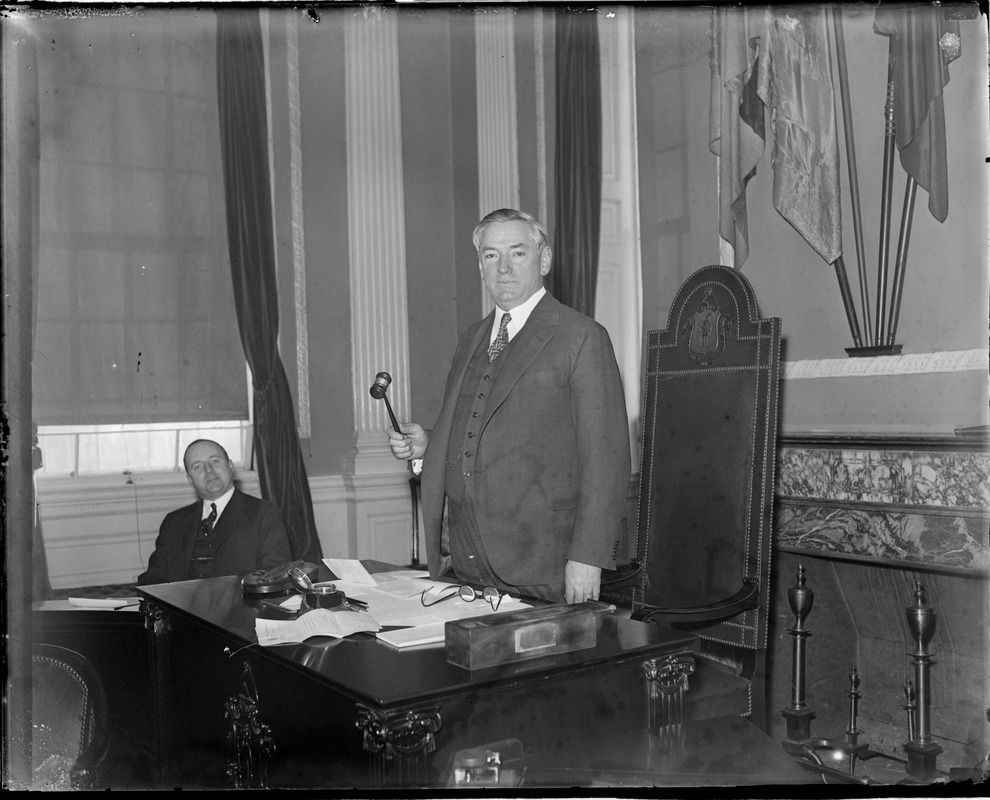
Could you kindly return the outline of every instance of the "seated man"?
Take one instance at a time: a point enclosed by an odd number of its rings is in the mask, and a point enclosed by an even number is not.
[[[224,448],[212,440],[196,440],[187,447],[183,460],[187,477],[201,499],[190,505],[169,513],[163,521],[147,570],[138,577],[138,585],[152,584],[229,575],[245,575],[260,569],[267,569],[289,561],[291,556],[287,535],[277,506],[267,501],[242,493],[233,486],[233,466]]]

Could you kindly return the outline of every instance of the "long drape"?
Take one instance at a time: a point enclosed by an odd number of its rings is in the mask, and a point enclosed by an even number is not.
[[[5,269],[14,271],[27,303],[14,314],[12,308],[5,308],[5,313],[24,324],[12,341],[22,341],[29,358],[22,360],[12,388],[16,388],[16,398],[5,399],[5,408],[14,409],[22,403],[29,413],[22,419],[15,412],[9,416],[13,428],[14,420],[27,429],[16,433],[30,443],[32,471],[40,466],[41,452],[37,445],[37,427],[33,420],[33,382],[38,294],[40,191],[40,120],[37,51],[35,38],[24,26],[18,35],[4,40],[6,103],[9,122],[5,127],[3,172],[7,174],[6,183],[4,233]],[[31,517],[30,554],[31,600],[49,600],[51,588],[41,522],[37,483],[32,479],[31,488],[33,511]],[[17,486],[21,477],[12,475],[9,487]],[[26,526],[8,526],[8,531],[29,530]]]
[[[267,124],[262,35],[258,10],[245,11],[226,9],[217,12],[217,76],[229,251],[239,329],[254,385],[254,439],[262,496],[278,505],[288,532],[292,557],[318,563],[321,555],[306,472],[296,426],[290,390],[277,345],[279,318],[267,149]]]
[[[3,111],[2,184],[3,305],[2,320],[2,358],[0,362],[0,388],[7,427],[4,436],[4,458],[0,471],[4,484],[3,522],[6,679],[4,707],[4,758],[9,786],[28,786],[31,778],[31,664],[32,538],[34,503],[32,484],[31,407],[33,281],[37,259],[38,172],[37,153],[37,63],[35,38],[19,22],[10,18],[0,29],[0,54],[2,58]]]
[[[555,232],[553,238],[553,264],[548,280],[550,291],[560,301],[589,316],[594,316],[599,249],[602,180],[600,55],[596,13],[565,10],[555,16],[556,94]]]

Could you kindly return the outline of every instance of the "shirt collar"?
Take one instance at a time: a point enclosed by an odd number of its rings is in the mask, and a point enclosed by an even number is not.
[[[215,502],[217,509],[217,518],[219,519],[227,505],[232,497],[235,487],[232,485],[227,491],[217,499],[208,501],[203,499],[201,519],[205,519],[210,513],[210,504]]]
[[[524,325],[535,308],[547,291],[545,287],[541,287],[533,295],[520,305],[506,312],[496,306],[490,340],[494,341],[498,331],[503,313],[510,313],[511,319],[507,326],[508,339],[511,340],[514,336]]]

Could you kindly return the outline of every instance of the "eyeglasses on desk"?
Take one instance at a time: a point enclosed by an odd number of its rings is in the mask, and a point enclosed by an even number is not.
[[[446,587],[438,592],[432,594],[430,590],[424,590],[421,595],[421,604],[425,607],[429,607],[438,603],[458,597],[468,603],[480,598],[489,603],[494,611],[498,610],[503,595],[494,587],[488,586],[480,590],[468,585]]]

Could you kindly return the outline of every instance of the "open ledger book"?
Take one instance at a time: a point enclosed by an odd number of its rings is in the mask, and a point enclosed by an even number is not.
[[[456,595],[457,584],[431,581],[427,572],[407,569],[370,575],[358,560],[324,559],[324,563],[339,577],[334,583],[347,597],[367,604],[367,611],[330,611],[323,609],[310,611],[290,620],[256,619],[256,628],[259,644],[268,645],[302,642],[313,636],[343,637],[358,632],[372,632],[382,641],[399,648],[444,642],[446,622],[493,613],[493,604],[480,597],[468,602]],[[503,594],[497,604],[497,614],[531,607],[517,598]],[[289,612],[298,611],[302,595],[293,595],[279,604]],[[426,608],[420,600],[425,590],[429,597],[454,595]]]

